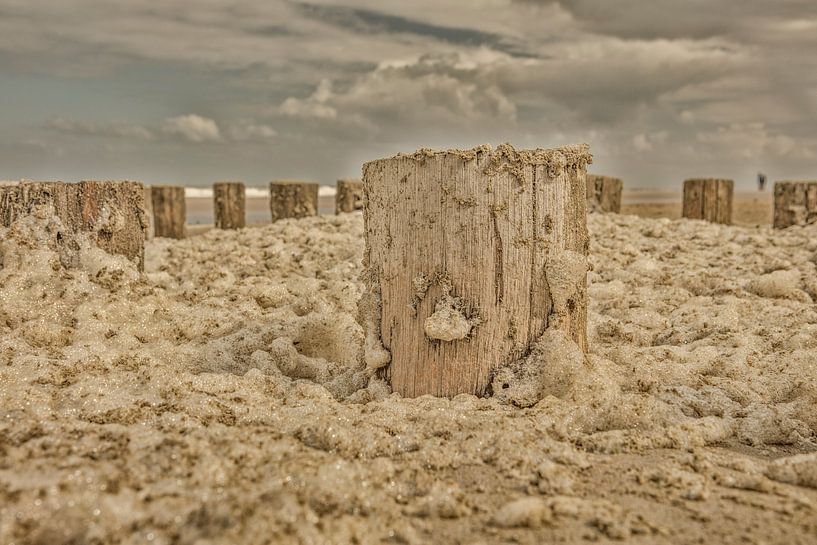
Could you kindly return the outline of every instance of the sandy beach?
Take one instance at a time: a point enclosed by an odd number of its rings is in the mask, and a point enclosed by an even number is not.
[[[147,243],[145,274],[126,261],[83,245],[78,269],[64,270],[44,234],[50,219],[31,216],[0,233],[0,542],[22,544],[137,543],[171,544],[294,543],[542,543],[546,542],[711,543],[813,543],[817,532],[817,390],[814,383],[817,342],[817,226],[780,230],[611,214],[590,214],[589,353],[584,358],[573,343],[559,334],[543,336],[520,367],[541,370],[512,381],[494,397],[400,398],[359,363],[363,332],[356,321],[363,239],[360,213],[293,220],[235,231],[215,231],[177,241],[157,239]]]
[[[680,219],[682,210],[682,195],[680,191],[676,192],[664,190],[634,190],[630,191],[624,190],[622,201],[622,213],[635,215],[647,218],[659,218]],[[734,193],[733,208],[733,224],[744,226],[771,226],[773,213],[773,195],[771,191],[738,191]]]
[[[660,218],[677,219],[681,217],[682,196],[680,191],[653,189],[639,189],[629,190],[625,189],[622,198],[622,213],[648,218]],[[745,226],[758,226],[771,225],[773,208],[771,192],[738,192],[734,195],[734,224]],[[213,219],[212,198],[198,197],[188,197],[186,201],[189,230],[191,234],[200,233],[212,227]],[[268,224],[270,217],[268,197],[247,197],[246,203],[247,224],[257,226]],[[333,196],[320,196],[319,201],[319,215],[334,215],[335,205]]]
[[[186,197],[188,225],[194,226],[199,225],[213,225],[213,201],[211,197]],[[270,209],[268,197],[246,197],[246,220],[248,225],[262,225],[270,223]],[[335,214],[335,201],[334,196],[321,196],[318,200],[318,211],[320,215]]]

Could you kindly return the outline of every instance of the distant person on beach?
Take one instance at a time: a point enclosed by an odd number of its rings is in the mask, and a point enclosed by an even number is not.
[[[763,191],[764,190],[767,178],[765,174],[763,173],[758,173],[757,178],[759,191]]]

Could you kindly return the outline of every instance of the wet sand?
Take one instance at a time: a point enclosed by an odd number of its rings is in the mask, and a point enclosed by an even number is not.
[[[659,218],[680,219],[682,211],[682,194],[678,192],[655,190],[640,190],[630,191],[624,190],[622,197],[622,213],[635,215],[647,218]],[[756,192],[738,192],[734,193],[733,210],[733,221],[734,225],[751,226],[768,226],[772,224],[773,214],[773,195],[771,191]]]
[[[188,197],[186,200],[188,225],[213,225],[213,205],[212,198],[196,197]],[[248,225],[263,225],[270,223],[270,210],[268,197],[251,197],[246,199],[246,216]],[[335,196],[321,196],[318,200],[318,211],[320,215],[335,214]]]

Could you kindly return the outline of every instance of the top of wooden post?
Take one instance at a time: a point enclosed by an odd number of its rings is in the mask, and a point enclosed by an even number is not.
[[[282,179],[284,180],[272,180],[269,184],[282,185],[319,185],[317,182],[300,180]]]
[[[594,174],[592,173],[587,173],[587,179],[589,180],[620,183],[624,184],[621,178],[605,175]]]
[[[780,186],[782,187],[796,185],[817,185],[817,180],[801,180],[803,181],[795,180],[783,180],[781,181],[775,181],[775,187]]]
[[[691,183],[696,182],[694,183],[705,182],[715,182],[724,183],[728,185],[733,185],[734,181],[730,179],[718,178],[689,178],[684,181],[684,183]]]
[[[550,171],[561,172],[562,168],[570,167],[585,166],[592,163],[592,157],[587,144],[579,144],[550,149],[535,148],[518,150],[508,143],[499,144],[496,149],[489,145],[478,146],[470,149],[457,149],[437,150],[423,148],[411,154],[399,153],[391,157],[383,158],[364,163],[364,170],[370,165],[401,158],[408,158],[423,162],[433,157],[452,156],[458,157],[465,161],[475,160],[479,154],[491,154],[493,163],[499,164],[503,163],[508,164],[547,165]]]

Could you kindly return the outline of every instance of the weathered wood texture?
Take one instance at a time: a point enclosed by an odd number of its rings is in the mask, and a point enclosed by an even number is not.
[[[774,215],[773,224],[775,228],[784,228],[795,225],[804,225],[817,222],[817,181],[780,181],[775,183],[774,190]]]
[[[6,227],[22,216],[30,213],[39,205],[50,205],[62,224],[65,233],[58,233],[58,237],[65,240],[78,233],[88,236],[92,243],[109,253],[125,256],[136,264],[141,271],[144,267],[144,244],[147,221],[144,208],[144,187],[140,182],[114,181],[84,181],[77,183],[47,182],[23,182],[0,190],[0,222]]]
[[[732,224],[733,191],[734,181],[722,179],[689,179],[684,182],[683,191],[683,203],[682,214],[684,218],[704,220],[715,223]]]
[[[620,213],[621,207],[623,183],[621,179],[613,177],[589,174],[587,174],[587,198],[588,210],[595,210],[605,212]]]
[[[19,198],[19,182],[9,182],[5,181],[0,183],[0,227],[9,227],[19,214],[20,209],[18,204]]]
[[[363,209],[363,198],[364,196],[362,180],[337,180],[335,200],[336,204],[336,214],[354,212]]]
[[[152,185],[151,192],[154,232],[156,237],[161,237],[181,239],[186,237],[186,204],[184,187]]]
[[[245,185],[240,182],[218,182],[213,185],[214,213],[214,219],[215,227],[219,229],[239,229],[245,227],[246,223],[246,208]]]
[[[155,233],[153,216],[152,195],[150,186],[144,186],[144,204],[147,228],[146,226],[146,240],[150,240],[155,237]]]
[[[591,159],[586,145],[550,150],[517,151],[505,144],[495,150],[487,146],[466,151],[433,152],[429,150],[366,163],[364,169],[365,208],[364,213],[366,243],[363,279],[366,290],[360,302],[360,319],[366,331],[365,358],[368,367],[390,381],[394,390],[405,396],[485,394],[493,371],[526,355],[531,345],[547,328],[557,328],[586,350],[586,276],[588,241],[586,222],[586,165]]]
[[[270,182],[270,202],[271,218],[273,222],[286,218],[300,218],[317,215],[318,207],[318,193],[319,187],[318,183],[309,182],[282,180]]]
[[[139,270],[144,270],[144,245],[147,222],[144,210],[144,185],[138,182],[94,181],[84,181],[77,184],[70,184],[77,193],[72,196],[74,205],[79,209],[79,213],[75,218],[74,229],[91,234],[96,245],[109,253],[123,255],[136,262]]]

